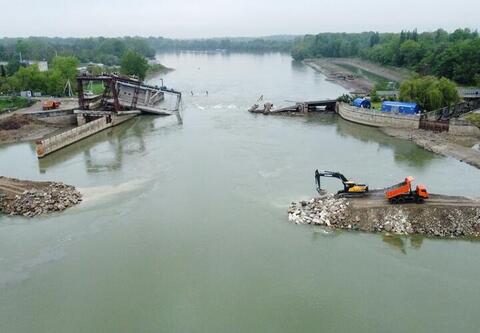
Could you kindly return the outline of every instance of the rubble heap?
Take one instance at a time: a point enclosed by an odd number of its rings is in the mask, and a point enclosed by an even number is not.
[[[306,201],[302,201],[298,203],[292,202],[288,210],[289,216],[289,220],[297,224],[314,224],[330,226],[334,225],[337,226],[341,225],[352,226],[349,222],[348,215],[349,207],[350,203],[345,199],[337,199],[331,194],[326,194],[319,197]]]
[[[4,214],[15,215],[21,215],[27,217],[33,217],[35,216],[49,213],[62,211],[81,202],[82,198],[81,193],[72,186],[61,183],[53,182],[49,182],[40,188],[34,188],[27,190],[20,194],[12,195],[5,195],[0,194],[0,209]]]
[[[465,205],[419,205],[415,204],[397,205],[392,205],[388,203],[371,206],[364,204],[366,199],[345,199],[337,198],[330,193],[307,201],[293,202],[288,209],[288,215],[289,221],[299,224],[309,224],[322,225],[337,229],[347,229],[371,232],[384,232],[398,234],[418,234],[437,237],[480,237],[480,206],[477,201],[472,201],[471,206]]]

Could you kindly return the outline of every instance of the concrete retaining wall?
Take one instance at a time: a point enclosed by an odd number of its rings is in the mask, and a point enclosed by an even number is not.
[[[390,113],[384,113],[367,109],[357,108],[341,102],[338,107],[338,114],[344,119],[353,122],[365,125],[377,127],[386,127],[410,129],[419,129],[419,121],[420,117],[417,115],[405,115]]]
[[[45,118],[62,116],[69,115],[73,115],[74,111],[74,107],[69,109],[65,109],[49,110],[45,110],[34,112],[25,113],[26,116],[29,116],[37,118]]]
[[[73,109],[66,109],[62,110],[48,110],[36,112],[27,113],[23,114],[27,117],[40,120],[44,122],[56,125],[76,125],[77,121],[76,117],[73,112]]]
[[[53,117],[41,118],[40,120],[47,123],[55,125],[77,125],[77,120],[76,116],[72,114],[72,115],[59,116]]]
[[[38,158],[41,158],[51,153],[99,132],[103,130],[120,124],[136,116],[134,114],[129,116],[124,116],[112,117],[110,122],[107,121],[107,117],[102,117],[62,133],[37,141],[37,146],[36,150]]]
[[[479,136],[480,138],[480,129],[469,122],[465,120],[459,119],[451,119],[450,122],[449,130],[449,134],[453,135],[466,136]]]

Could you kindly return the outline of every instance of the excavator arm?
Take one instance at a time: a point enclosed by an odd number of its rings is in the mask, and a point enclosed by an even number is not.
[[[349,181],[348,180],[344,175],[338,172],[328,171],[319,172],[318,169],[315,172],[315,179],[317,187],[317,191],[320,193],[322,191],[321,186],[321,177],[325,177],[336,178],[340,179],[344,185],[345,189],[346,188],[348,187],[344,184]]]
[[[338,195],[346,196],[347,195],[354,195],[356,196],[365,194],[369,191],[368,186],[364,184],[357,184],[354,182],[349,180],[342,174],[338,172],[328,171],[318,172],[320,171],[316,170],[315,175],[316,186],[317,192],[321,194],[323,192],[321,188],[321,177],[337,178],[341,180],[344,187],[344,189],[338,192]]]

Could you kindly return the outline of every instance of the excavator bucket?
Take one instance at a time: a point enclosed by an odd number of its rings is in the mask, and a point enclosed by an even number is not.
[[[318,170],[318,168],[315,172],[315,175],[316,189],[319,194],[322,190],[321,187],[320,177],[320,174]]]

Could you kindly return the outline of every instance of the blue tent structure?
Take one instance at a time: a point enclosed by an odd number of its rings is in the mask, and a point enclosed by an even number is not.
[[[418,104],[414,103],[405,102],[385,101],[386,102],[382,102],[382,107],[381,111],[384,112],[396,112],[404,114],[409,114],[411,115],[420,113],[420,108]]]
[[[364,98],[357,98],[353,101],[353,105],[356,107],[368,108],[369,110],[371,107],[371,103],[368,99]]]

